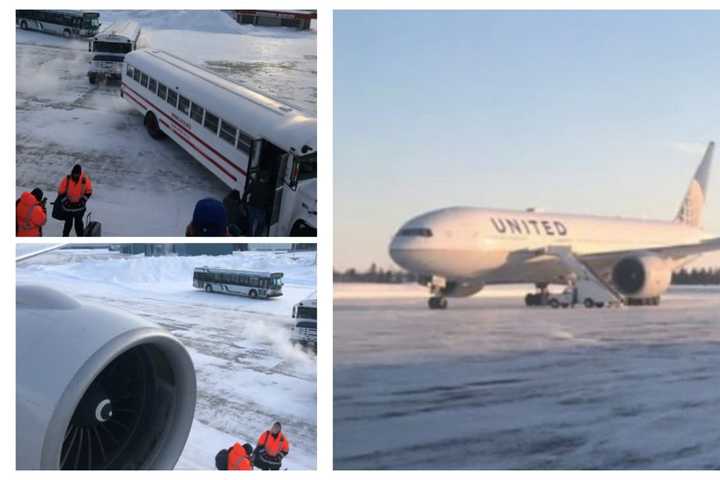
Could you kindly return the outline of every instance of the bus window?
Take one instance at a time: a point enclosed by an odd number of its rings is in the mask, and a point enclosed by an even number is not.
[[[140,80],[140,76],[141,74],[140,70],[134,68],[133,77],[135,81],[139,81]]]
[[[218,128],[219,118],[209,112],[206,112],[204,123],[205,127],[212,132],[217,135]]]
[[[148,85],[148,75],[144,73],[141,73],[141,78],[140,82],[143,87],[147,87]]]
[[[167,103],[168,103],[174,107],[178,106],[177,105],[177,99],[178,95],[174,90],[168,89],[167,96]]]
[[[204,108],[194,103],[192,103],[191,109],[191,113],[190,115],[192,119],[198,123],[202,124],[203,118]]]
[[[126,73],[128,77],[133,77],[133,74],[134,68],[132,65],[128,64],[127,63],[127,68]]]
[[[187,115],[189,112],[190,101],[186,98],[182,96],[179,96],[178,107],[179,110],[183,113]]]
[[[149,77],[148,88],[153,92],[151,93],[156,93],[157,83],[157,81],[151,77]]]
[[[220,130],[219,136],[223,139],[229,143],[234,146],[235,144],[235,140],[237,129],[232,125],[228,123],[224,120],[222,120]]]
[[[237,148],[242,151],[249,153],[250,149],[252,145],[252,138],[247,134],[241,130],[239,130]]]
[[[157,94],[161,99],[165,100],[166,98],[167,92],[167,88],[164,84],[160,83],[159,83],[158,87],[158,91]]]

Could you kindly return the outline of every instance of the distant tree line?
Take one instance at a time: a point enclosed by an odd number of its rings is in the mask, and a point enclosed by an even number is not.
[[[694,269],[690,270],[682,269],[673,273],[672,279],[672,283],[678,285],[720,285],[720,269],[701,268],[703,269]]]
[[[400,270],[384,269],[373,263],[366,271],[360,271],[355,268],[350,268],[343,271],[334,270],[333,274],[334,282],[371,283],[385,283],[389,284],[412,283],[417,283],[417,276],[412,273]],[[689,270],[685,269],[678,270],[672,274],[672,283],[678,285],[720,285],[720,268],[716,269],[705,268],[699,269],[694,269]]]
[[[355,268],[350,268],[343,271],[334,270],[333,274],[334,282],[371,283],[385,283],[389,284],[412,283],[417,283],[417,276],[412,273],[400,270],[384,269],[373,263],[366,271],[360,271]],[[672,278],[672,283],[678,285],[720,285],[720,269],[701,268],[703,269],[682,269],[673,273]]]
[[[371,283],[383,283],[394,284],[416,282],[417,276],[408,272],[397,270],[385,270],[374,263],[365,271],[359,271],[354,268],[350,268],[343,271],[334,270],[333,274],[334,282]]]

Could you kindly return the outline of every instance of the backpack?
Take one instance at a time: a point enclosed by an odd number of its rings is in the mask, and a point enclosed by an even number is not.
[[[215,459],[215,465],[217,470],[227,470],[228,460],[228,449],[222,449],[216,454]]]

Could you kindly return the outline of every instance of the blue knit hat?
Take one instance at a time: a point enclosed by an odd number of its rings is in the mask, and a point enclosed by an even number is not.
[[[227,218],[225,208],[221,202],[212,198],[206,198],[197,202],[194,210],[192,222],[194,234],[198,236],[225,236],[227,232]]]

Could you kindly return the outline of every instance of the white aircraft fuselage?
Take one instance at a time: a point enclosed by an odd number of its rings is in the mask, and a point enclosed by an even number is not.
[[[402,226],[391,242],[390,255],[398,265],[415,273],[483,283],[512,283],[543,282],[552,280],[556,270],[564,270],[552,259],[534,253],[548,246],[568,246],[579,256],[597,253],[636,251],[660,247],[695,244],[709,236],[701,229],[681,223],[605,217],[462,207],[455,207],[430,212],[414,218]]]

